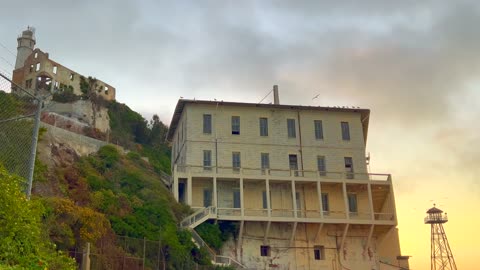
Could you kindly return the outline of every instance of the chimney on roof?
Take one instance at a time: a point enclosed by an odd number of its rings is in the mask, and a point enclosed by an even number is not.
[[[278,89],[278,85],[274,85],[273,88],[274,100],[274,104],[278,105],[279,103],[280,105],[279,96]]]

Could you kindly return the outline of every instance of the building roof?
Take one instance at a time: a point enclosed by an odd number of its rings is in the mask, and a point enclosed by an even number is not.
[[[430,208],[426,213],[428,214],[443,213],[443,211],[439,209],[434,206],[435,207]]]
[[[179,122],[184,109],[187,104],[201,104],[210,105],[231,106],[248,107],[277,109],[294,110],[306,110],[340,112],[349,112],[360,113],[361,115],[363,130],[364,139],[366,144],[368,131],[368,127],[370,111],[369,109],[339,107],[304,106],[298,105],[271,104],[257,103],[228,102],[224,101],[191,100],[187,99],[179,99],[174,112],[168,132],[166,140],[171,142],[174,134]]]

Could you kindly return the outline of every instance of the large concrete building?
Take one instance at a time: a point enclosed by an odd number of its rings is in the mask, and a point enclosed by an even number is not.
[[[71,89],[75,95],[82,95],[81,86],[82,79],[86,81],[89,79],[80,74],[50,59],[48,54],[35,47],[36,43],[35,35],[35,31],[32,27],[28,27],[17,39],[18,44],[15,68],[13,72],[12,81],[17,85],[32,93],[37,89],[51,90],[51,83],[54,83],[56,88],[61,91]],[[115,88],[105,82],[95,79],[93,87],[98,94],[107,100],[115,100]],[[12,90],[21,94],[14,85]]]
[[[397,220],[391,174],[368,173],[365,148],[366,144],[370,111],[366,109],[350,108],[280,105],[278,101],[278,93],[275,88],[275,104],[263,104],[179,99],[175,110],[167,138],[172,144],[173,195],[178,201],[190,205],[196,212],[182,222],[182,226],[192,229],[208,220],[233,222],[238,229],[236,236],[227,243],[218,254],[248,269],[408,269],[408,256],[401,256],[397,225]]]

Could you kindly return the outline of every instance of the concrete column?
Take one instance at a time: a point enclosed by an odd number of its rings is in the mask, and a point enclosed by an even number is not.
[[[266,182],[266,193],[267,207],[267,211],[268,217],[271,217],[272,208],[271,204],[270,191],[269,183],[269,179],[267,177]]]
[[[375,220],[375,216],[373,204],[373,200],[371,188],[371,184],[369,182],[367,185],[368,194],[369,204],[371,215],[371,220]]]
[[[347,191],[346,186],[346,182],[343,182],[342,184],[343,194],[345,206],[346,219],[350,219],[348,203]]]
[[[240,178],[240,184],[239,182],[240,188],[239,186],[240,192],[240,199],[241,215],[243,218],[244,214],[244,191],[243,178]]]
[[[292,197],[293,201],[292,202],[294,216],[296,219],[297,215],[297,208],[296,199],[295,192],[296,194],[295,181],[293,180],[291,181]]]
[[[173,195],[176,201],[178,202],[179,200],[179,192],[178,188],[179,182],[178,177],[175,173],[173,176],[173,184],[172,189]]]
[[[187,179],[187,204],[191,206],[192,204],[192,178],[190,175]]]
[[[217,199],[218,201],[217,195],[218,197],[217,192],[217,177],[213,177],[213,200],[212,204],[215,208],[219,207],[217,205]]]
[[[324,217],[323,212],[323,208],[322,195],[321,197],[322,192],[321,189],[321,185],[320,181],[317,181],[317,191],[319,204],[320,214],[320,218],[323,218]]]

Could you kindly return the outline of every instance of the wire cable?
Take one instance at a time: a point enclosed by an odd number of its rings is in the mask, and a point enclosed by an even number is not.
[[[16,54],[15,54],[4,45],[0,42],[0,46],[2,47],[7,51],[13,56],[16,57]]]

